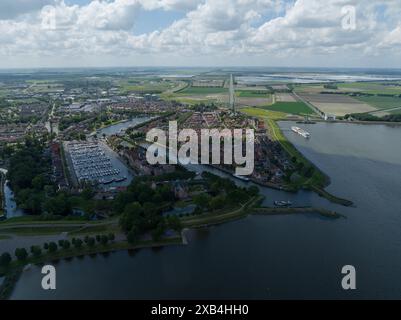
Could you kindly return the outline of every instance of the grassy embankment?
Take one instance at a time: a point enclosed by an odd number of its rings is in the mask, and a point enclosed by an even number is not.
[[[339,198],[325,191],[324,189],[330,182],[330,178],[317,167],[302,155],[284,135],[276,122],[285,118],[285,113],[274,112],[256,108],[247,108],[241,110],[251,116],[262,118],[267,123],[269,132],[271,137],[280,143],[283,148],[291,158],[295,158],[297,163],[302,163],[304,168],[310,167],[314,168],[312,176],[308,177],[301,175],[296,181],[292,182],[288,185],[289,188],[297,190],[301,188],[309,189],[314,191],[331,202],[347,206],[352,205],[352,202],[348,200]]]
[[[91,247],[85,244],[80,248],[72,247],[68,249],[61,249],[52,253],[47,252],[37,258],[31,255],[24,261],[15,260],[6,268],[4,267],[0,268],[0,275],[5,275],[5,279],[3,284],[0,288],[0,300],[9,298],[15,285],[19,278],[24,266],[28,264],[38,264],[61,259],[66,259],[81,256],[112,252],[122,250],[131,250],[143,248],[167,246],[168,245],[178,245],[183,243],[182,237],[176,236],[157,241],[143,241],[135,244],[131,244],[126,241],[114,241],[105,245],[99,243]],[[228,208],[211,212],[196,216],[185,217],[181,219],[183,228],[196,228],[219,224],[244,218],[250,214],[269,215],[276,214],[317,213],[330,218],[338,218],[342,215],[322,209],[310,208],[265,208],[260,206],[263,200],[263,196],[259,195],[250,199],[245,203],[237,207]],[[43,223],[43,221],[33,221],[33,217],[23,217],[12,221],[1,224],[6,225],[18,226],[29,221],[32,223],[34,229],[34,223]],[[111,232],[110,226],[117,229],[117,225],[110,224],[105,230],[95,229],[91,231],[99,232],[103,231]],[[57,221],[57,227],[61,229],[61,225],[71,223],[71,221]],[[84,235],[88,233],[71,231],[70,236]],[[101,222],[92,223],[94,228],[100,227]],[[39,231],[43,233],[40,226]]]
[[[255,208],[254,210],[254,214],[259,215],[282,215],[295,214],[312,213],[316,213],[320,215],[325,217],[334,219],[345,218],[345,216],[333,211],[328,210],[321,208],[304,207],[300,208],[293,208],[295,207],[287,208],[268,208],[262,207],[264,208]]]

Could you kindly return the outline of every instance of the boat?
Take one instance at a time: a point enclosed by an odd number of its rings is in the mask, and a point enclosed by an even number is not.
[[[115,180],[113,179],[109,180],[105,180],[101,183],[105,185],[113,183]]]
[[[120,178],[115,178],[114,181],[117,182],[121,182],[127,180],[127,177],[118,177]]]
[[[309,139],[311,135],[310,134],[310,133],[298,127],[294,126],[290,128],[292,129],[291,130],[296,133],[302,136],[307,139]]]
[[[275,201],[274,204],[279,207],[287,207],[292,206],[292,202],[290,201]]]
[[[233,174],[233,178],[234,177],[240,180],[247,182],[251,181],[250,180],[249,178],[242,176]]]

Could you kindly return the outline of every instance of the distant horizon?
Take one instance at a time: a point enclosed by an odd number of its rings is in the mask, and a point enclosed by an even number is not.
[[[368,70],[377,71],[401,71],[401,67],[338,67],[316,66],[262,66],[264,65],[254,66],[239,65],[221,66],[215,65],[203,66],[193,65],[195,66],[183,65],[177,65],[173,66],[167,65],[138,65],[134,66],[71,66],[33,67],[0,67],[0,71],[25,70],[82,70],[105,69],[155,69],[159,68],[168,69],[224,69],[238,69],[255,69],[259,68],[264,69],[288,69],[333,70],[342,71],[340,70],[370,71]]]

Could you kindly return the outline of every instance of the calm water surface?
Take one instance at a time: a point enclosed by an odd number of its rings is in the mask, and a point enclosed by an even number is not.
[[[98,299],[167,298],[171,299],[196,298],[243,298],[248,299],[313,298],[401,298],[401,128],[377,125],[328,124],[298,125],[312,133],[312,138],[308,141],[288,130],[294,123],[284,122],[280,124],[286,135],[304,154],[331,177],[332,183],[327,190],[337,195],[355,201],[355,207],[348,208],[332,204],[312,193],[304,191],[294,194],[262,188],[262,192],[266,197],[265,204],[270,205],[276,200],[291,200],[296,205],[309,205],[333,209],[346,215],[347,219],[331,220],[313,214],[284,216],[251,216],[243,220],[203,230],[190,231],[189,245],[140,250],[132,253],[123,252],[58,262],[57,267],[57,291],[47,292],[40,288],[41,276],[39,267],[34,267],[23,274],[13,294],[12,299]],[[357,290],[350,292],[341,290],[341,267],[348,264],[354,265],[357,271]]]

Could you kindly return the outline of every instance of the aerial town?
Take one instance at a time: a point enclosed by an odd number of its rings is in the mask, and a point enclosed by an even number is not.
[[[299,84],[267,80],[263,83],[251,81],[239,72],[226,71],[182,77],[164,72],[127,70],[124,74],[113,75],[113,71],[97,74],[84,69],[75,74],[41,73],[27,76],[0,74],[0,159],[1,195],[0,218],[6,225],[0,227],[0,234],[11,234],[22,241],[31,241],[32,259],[46,259],[39,252],[43,246],[50,257],[57,253],[63,255],[117,248],[135,248],[143,246],[187,242],[184,230],[218,224],[245,217],[255,211],[270,214],[312,211],[331,218],[341,217],[337,212],[320,208],[296,207],[288,195],[308,191],[342,206],[351,206],[353,202],[329,193],[326,189],[331,179],[295,148],[288,137],[304,144],[316,138],[308,130],[318,123],[394,123],[400,120],[395,106],[387,113],[386,109],[376,109],[368,102],[382,99],[399,103],[400,96],[375,95],[366,91],[366,83],[355,82],[351,92],[343,82]],[[153,129],[159,129],[168,134],[171,122],[177,123],[178,130],[191,129],[200,137],[205,129],[229,132],[251,129],[254,134],[252,173],[245,175],[236,175],[237,164],[221,162],[217,164],[199,162],[195,165],[182,163],[149,163],[146,152],[153,141],[147,140],[147,134]],[[8,251],[21,252],[20,243],[0,239],[0,243],[7,243]],[[226,132],[219,137],[220,159],[225,158]],[[17,226],[25,220],[35,238],[28,238]],[[259,190],[274,190],[284,195],[267,199]],[[58,238],[60,251],[48,252],[48,247],[54,237]],[[392,85],[398,89],[398,82],[374,83],[386,90]],[[71,223],[71,227],[54,227],[60,223],[65,224]],[[209,148],[209,159],[214,157],[213,150]],[[76,249],[68,249],[72,240]],[[81,250],[81,241],[87,245]],[[359,84],[360,92],[354,89]]]

